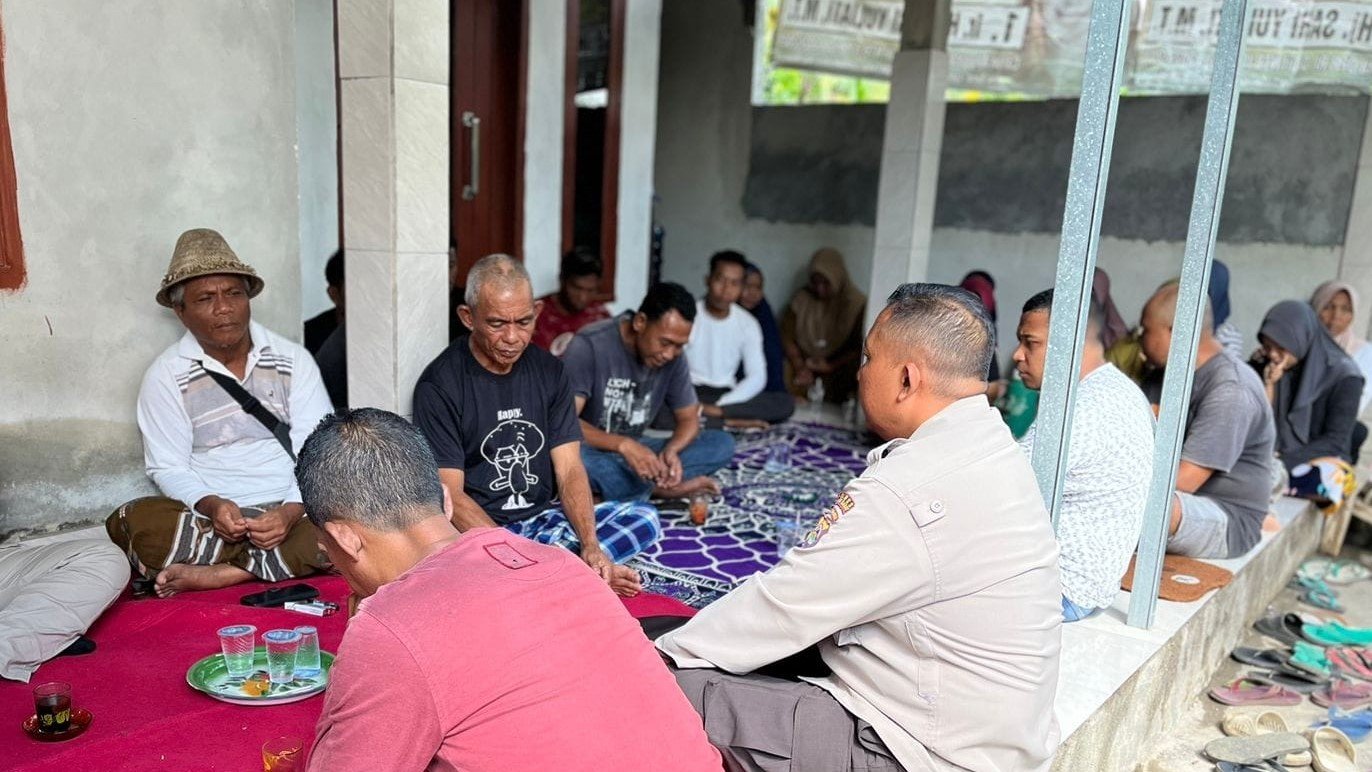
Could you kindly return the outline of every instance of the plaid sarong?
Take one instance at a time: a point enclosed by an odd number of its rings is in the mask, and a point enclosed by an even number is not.
[[[242,568],[258,579],[273,582],[309,575],[328,566],[327,558],[319,551],[317,531],[309,521],[303,518],[292,527],[285,541],[271,550],[258,549],[248,541],[226,542],[214,532],[211,519],[178,501],[162,497],[145,497],[125,503],[106,519],[106,528],[111,540],[128,554],[135,579],[141,577],[140,564],[148,570],[148,578],[155,576],[159,570],[174,564],[202,565],[227,564]],[[251,506],[239,506],[242,514],[249,518],[258,516],[280,502]]]
[[[614,563],[621,563],[638,554],[662,538],[662,531],[657,508],[645,502],[631,501],[607,501],[596,505],[594,513],[597,536],[605,553]],[[561,508],[551,508],[528,519],[506,524],[505,528],[516,534],[543,544],[558,545],[578,554],[581,547],[579,539]]]

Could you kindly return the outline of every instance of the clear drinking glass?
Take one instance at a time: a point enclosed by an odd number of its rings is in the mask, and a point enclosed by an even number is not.
[[[295,662],[295,675],[299,677],[312,677],[318,675],[321,669],[319,642],[317,629],[312,626],[298,626],[294,630],[302,635],[297,651]]]
[[[227,672],[230,677],[242,677],[250,675],[254,670],[254,654],[256,634],[255,625],[236,625],[221,628],[217,631]]]
[[[300,633],[292,629],[278,629],[269,631],[263,635],[267,656],[269,680],[274,684],[290,683],[294,679],[296,654],[302,637]]]
[[[777,473],[785,471],[791,467],[791,445],[787,442],[781,441],[769,446],[763,470],[770,473]]]
[[[38,731],[43,734],[53,734],[65,732],[70,729],[71,711],[71,685],[65,682],[46,682],[33,688],[36,715],[38,719]]]
[[[775,518],[777,547],[777,558],[783,558],[791,548],[797,545],[803,533],[801,523],[798,517]]]
[[[263,766],[264,772],[296,772],[304,770],[303,740],[293,737],[279,737],[265,743],[262,748]]]

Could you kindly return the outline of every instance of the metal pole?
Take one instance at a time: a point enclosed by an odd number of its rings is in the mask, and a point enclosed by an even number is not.
[[[1129,9],[1132,3],[1125,0],[1095,0],[1092,5],[1081,97],[1079,105],[1050,324],[1050,338],[1032,456],[1033,469],[1055,526],[1058,520],[1066,472],[1068,443],[1084,338],[1114,134],[1119,95],[1129,31]]]
[[[1171,513],[1176,474],[1191,395],[1196,354],[1214,252],[1239,95],[1237,80],[1242,54],[1248,0],[1224,0],[1212,80],[1180,282],[1155,443],[1154,463],[1127,622],[1136,627],[1150,627],[1154,618]]]

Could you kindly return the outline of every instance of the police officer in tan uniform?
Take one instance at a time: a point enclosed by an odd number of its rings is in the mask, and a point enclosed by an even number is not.
[[[1053,707],[1058,675],[1061,615],[1057,545],[1029,463],[985,395],[987,366],[995,345],[990,319],[981,304],[965,290],[939,285],[909,283],[896,290],[866,339],[859,394],[871,429],[889,441],[869,454],[869,468],[845,487],[807,536],[771,571],[752,578],[681,627],[657,639],[658,648],[675,664],[679,683],[702,716],[712,743],[727,750],[733,768],[825,772],[895,770],[1037,770],[1048,768],[1059,740]],[[820,670],[806,674],[777,672],[808,652],[818,655]]]

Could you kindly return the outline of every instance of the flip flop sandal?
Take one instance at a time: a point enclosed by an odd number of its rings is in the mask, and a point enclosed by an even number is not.
[[[1331,664],[1324,649],[1301,641],[1294,643],[1292,655],[1284,659],[1284,664],[1289,667],[1299,669],[1317,677],[1322,680],[1327,680],[1331,675]]]
[[[1372,578],[1372,571],[1362,564],[1356,561],[1346,560],[1338,560],[1331,564],[1322,578],[1330,584],[1339,585],[1346,585]]]
[[[1338,613],[1347,611],[1339,602],[1336,594],[1327,588],[1310,588],[1300,595],[1299,600],[1313,607]]]
[[[1224,761],[1239,764],[1258,764],[1266,760],[1310,750],[1310,741],[1298,734],[1286,732],[1237,737],[1226,737],[1217,739],[1207,743],[1204,749],[1205,755],[1213,761]]]
[[[1309,695],[1322,688],[1328,687],[1332,682],[1328,679],[1318,680],[1309,673],[1293,668],[1283,669],[1262,675],[1273,683],[1283,687],[1300,695]]]
[[[1225,686],[1212,689],[1207,693],[1212,699],[1223,704],[1238,706],[1252,705],[1285,706],[1299,705],[1302,701],[1302,697],[1299,693],[1275,683],[1270,679],[1253,674],[1249,674],[1237,679]]]
[[[1248,736],[1260,734],[1283,733],[1291,731],[1282,715],[1274,711],[1267,711],[1257,714],[1230,709],[1225,715],[1221,727],[1226,736]],[[1308,750],[1296,753],[1288,754],[1281,760],[1283,765],[1290,767],[1310,766],[1311,758]]]
[[[1318,688],[1310,694],[1312,702],[1322,707],[1337,707],[1346,711],[1350,711],[1372,704],[1372,684],[1360,683],[1356,684],[1342,679],[1334,679],[1329,684]]]
[[[1311,642],[1326,646],[1338,646],[1342,645],[1365,646],[1372,644],[1372,628],[1351,628],[1338,621],[1331,621],[1325,624],[1317,625],[1303,625],[1300,629],[1301,635]]]
[[[1291,731],[1282,715],[1274,711],[1265,711],[1258,713],[1231,709],[1225,712],[1221,725],[1221,729],[1226,736],[1247,736],[1259,734],[1287,732]]]
[[[1261,649],[1250,647],[1237,647],[1231,653],[1231,657],[1238,662],[1256,667],[1268,669],[1275,669],[1281,666],[1286,660],[1286,654],[1278,649]]]
[[[1372,681],[1372,671],[1357,650],[1346,647],[1331,647],[1325,652],[1330,664],[1342,674],[1364,681]]]
[[[1259,764],[1237,764],[1230,762],[1217,762],[1216,769],[1220,772],[1290,772],[1286,767],[1272,760],[1267,760]]]
[[[1298,615],[1292,614],[1284,615],[1271,615],[1258,620],[1253,625],[1255,630],[1273,640],[1289,647],[1302,638],[1301,631],[1303,627],[1303,623]]]
[[[1310,579],[1321,580],[1325,579],[1330,567],[1334,561],[1326,557],[1316,557],[1305,560],[1298,569],[1295,575],[1296,579]]]
[[[1344,711],[1332,706],[1328,712],[1328,718],[1312,725],[1313,729],[1329,726],[1340,730],[1355,743],[1361,742],[1372,733],[1372,710]]]
[[[1309,731],[1306,735],[1310,744],[1314,770],[1318,772],[1358,772],[1356,751],[1350,739],[1341,731],[1332,727],[1323,727]]]

